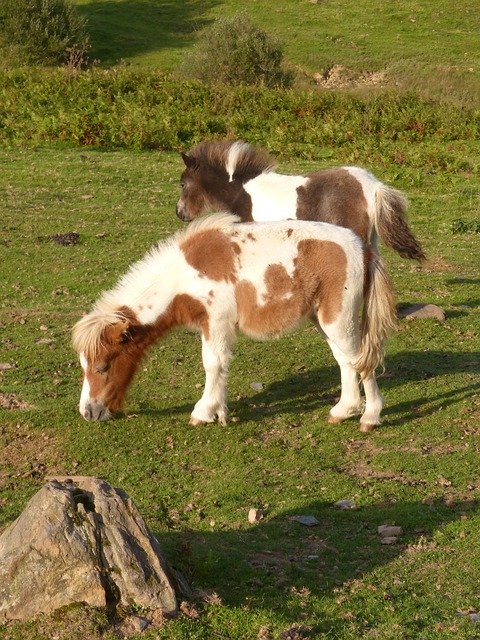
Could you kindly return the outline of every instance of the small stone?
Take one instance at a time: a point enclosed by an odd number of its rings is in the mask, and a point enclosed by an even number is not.
[[[400,526],[395,526],[386,524],[378,527],[378,534],[382,537],[400,536],[404,533]]]
[[[44,325],[42,325],[39,327],[40,331],[44,331],[42,332],[48,331],[48,326]]]
[[[14,363],[0,362],[0,371],[11,370],[9,369],[14,369],[16,368],[16,364]]]
[[[308,526],[315,526],[319,524],[319,523],[318,519],[313,516],[297,515],[299,516],[292,516],[288,519],[291,521],[297,522],[303,525]]]
[[[343,510],[352,510],[356,509],[356,505],[352,500],[344,499],[342,500],[338,500],[338,501],[334,503],[334,507]]]
[[[250,385],[251,388],[256,391],[261,391],[263,388],[263,384],[259,382],[252,382]]]
[[[132,615],[124,619],[120,625],[116,629],[116,634],[121,638],[127,638],[135,635],[144,631],[150,625],[150,621],[142,616]]]
[[[382,537],[380,541],[382,545],[393,545],[397,543],[398,539],[397,537],[393,536],[388,536],[386,537]]]
[[[248,513],[248,522],[252,524],[261,520],[264,516],[263,512],[259,509],[251,508]]]
[[[400,309],[398,313],[399,317],[409,320],[414,319],[421,319],[432,318],[437,320],[440,322],[444,322],[445,318],[445,311],[436,305],[430,304],[414,304],[407,307]]]

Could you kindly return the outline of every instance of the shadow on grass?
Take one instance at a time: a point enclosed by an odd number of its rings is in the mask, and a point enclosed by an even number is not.
[[[109,65],[140,54],[187,46],[192,42],[195,31],[207,25],[209,21],[203,17],[209,9],[217,4],[220,0],[208,0],[201,2],[170,0],[160,0],[154,3],[149,0],[95,0],[89,3],[79,6],[78,9],[87,20],[87,29],[92,47],[89,56],[93,59],[99,59],[102,64]]]
[[[459,386],[443,391],[430,387],[427,394],[425,384],[430,380],[434,381],[446,375],[459,374],[468,374],[477,375],[480,368],[480,352],[441,351],[409,352],[405,351],[386,358],[386,372],[377,379],[381,392],[387,396],[387,402],[383,414],[385,426],[392,426],[430,415],[440,408],[458,403],[479,391],[480,383],[477,376],[477,381],[467,385]],[[340,392],[340,373],[337,366],[332,365],[317,369],[301,371],[289,377],[278,380],[252,396],[229,402],[230,412],[243,420],[259,421],[268,416],[304,413],[333,406]],[[402,402],[388,402],[389,392],[404,384],[416,382],[423,386],[415,398]],[[162,409],[141,406],[136,413],[156,417],[192,412],[193,404],[183,404]],[[230,386],[231,396],[235,391]]]
[[[351,510],[338,510],[331,504],[314,500],[297,511],[284,513],[270,520],[262,521],[245,530],[209,532],[202,532],[190,530],[162,532],[158,537],[170,560],[185,576],[194,589],[204,589],[217,591],[226,606],[244,606],[248,601],[248,607],[274,610],[288,622],[297,622],[308,608],[308,593],[326,599],[335,597],[335,589],[354,580],[361,580],[377,568],[389,563],[408,549],[411,554],[428,549],[432,536],[438,529],[467,515],[474,516],[478,511],[478,502],[460,502],[449,508],[441,501],[428,505],[418,502],[400,502],[388,505],[382,504]],[[312,611],[319,622],[315,632],[327,632],[339,631],[345,626],[345,619],[332,619],[330,606],[324,608],[331,613],[323,619],[318,608]],[[381,524],[395,524],[402,527],[403,533],[396,544],[388,546],[382,544],[377,529]],[[301,514],[315,516],[319,522],[317,526],[307,527],[291,520],[292,516]],[[402,599],[401,581],[397,587],[391,586]]]

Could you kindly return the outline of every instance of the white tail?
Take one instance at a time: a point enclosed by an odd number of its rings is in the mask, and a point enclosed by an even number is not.
[[[368,264],[368,273],[362,317],[362,333],[360,355],[355,363],[355,367],[363,379],[373,373],[375,369],[383,364],[384,352],[384,344],[387,337],[397,327],[397,321],[394,290],[382,259],[378,254],[370,254]]]

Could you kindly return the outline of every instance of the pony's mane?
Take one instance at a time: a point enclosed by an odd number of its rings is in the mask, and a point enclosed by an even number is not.
[[[108,326],[116,324],[127,319],[119,309],[113,310],[108,303],[108,299],[105,293],[95,305],[91,312],[80,319],[73,328],[72,335],[72,346],[77,353],[83,353],[88,359],[95,360],[101,345],[102,338],[104,331]]]
[[[243,177],[251,177],[273,170],[277,164],[274,159],[265,149],[260,149],[242,141],[220,140],[209,140],[201,142],[190,150],[189,155],[199,161],[206,164],[215,170],[219,170],[226,171],[232,181],[234,177],[241,180]]]
[[[226,231],[232,228],[237,223],[241,221],[240,217],[228,212],[221,212],[204,216],[197,218],[190,222],[186,230],[182,230],[176,233],[170,241],[177,244],[195,234],[212,229],[217,229]]]
[[[159,256],[170,248],[177,246],[184,240],[200,232],[215,229],[226,231],[239,221],[239,217],[228,213],[219,213],[198,218],[191,222],[186,229],[178,232],[171,237],[159,243],[149,250],[143,258],[131,266],[129,270],[112,289],[103,292],[89,313],[81,318],[75,325],[72,332],[72,346],[77,353],[84,353],[88,359],[94,361],[100,348],[105,329],[110,326],[130,319],[119,304],[117,293],[122,287],[127,285],[142,269],[151,260],[157,260]]]

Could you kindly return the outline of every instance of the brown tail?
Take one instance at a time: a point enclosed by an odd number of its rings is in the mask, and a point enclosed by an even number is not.
[[[403,257],[423,261],[426,257],[420,245],[408,225],[406,212],[408,204],[406,199],[402,193],[395,189],[386,185],[382,185],[378,190],[376,194],[375,219],[375,227],[385,244],[393,249]]]
[[[378,254],[371,252],[368,264],[368,275],[364,299],[364,303],[362,315],[362,332],[360,354],[354,366],[363,379],[372,374],[378,366],[383,365],[384,351],[384,343],[389,333],[396,329],[397,323],[395,300],[395,296],[392,284],[381,258]]]

